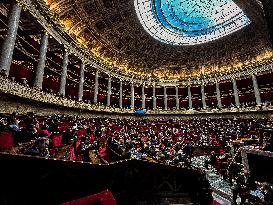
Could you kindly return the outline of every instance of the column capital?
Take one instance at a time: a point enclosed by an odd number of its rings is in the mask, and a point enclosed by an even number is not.
[[[68,55],[72,54],[71,50],[70,49],[65,47],[63,50],[63,53],[66,53]]]
[[[44,28],[42,35],[46,35],[49,36],[50,35],[48,31],[45,29]]]
[[[82,64],[86,66],[87,64],[88,66],[88,60],[86,59],[80,59],[81,63]]]

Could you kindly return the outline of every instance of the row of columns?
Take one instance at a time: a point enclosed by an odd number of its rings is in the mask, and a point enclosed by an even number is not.
[[[4,70],[7,76],[9,75],[16,39],[18,29],[19,25],[21,11],[21,7],[15,2],[12,2],[10,8],[8,20],[8,28],[7,35],[2,45],[1,51],[0,64],[0,71]],[[49,40],[49,35],[45,32],[41,39],[41,43],[39,53],[39,57],[38,64],[36,70],[34,82],[34,86],[39,89],[42,89],[45,65],[46,65],[46,56],[48,48]],[[61,96],[65,96],[65,92],[67,75],[67,68],[69,61],[69,53],[65,50],[63,58],[63,67],[61,75],[60,83],[59,92]],[[82,63],[81,67],[79,87],[78,96],[79,100],[82,100],[83,94],[84,73],[84,69],[85,65]]]
[[[261,99],[259,90],[257,80],[255,75],[252,75],[252,80],[255,94],[256,104],[259,105],[261,104]],[[240,107],[240,104],[238,91],[237,84],[235,79],[232,80],[233,90],[233,94],[235,99],[235,103],[236,107]],[[219,83],[217,81],[215,85],[216,87],[217,108],[222,108],[221,96]],[[207,109],[204,84],[202,84],[201,87],[201,91],[202,105],[203,109]],[[164,98],[163,96],[164,102],[164,109],[167,110],[168,106],[167,87],[163,86],[164,92]],[[192,98],[191,88],[189,85],[188,90],[188,101],[189,109],[193,109]],[[134,108],[134,86],[135,85],[131,84],[131,108]],[[142,98],[141,96],[142,102],[142,108],[145,108],[145,86],[143,83],[142,88]],[[153,85],[153,109],[156,109],[156,100],[157,100],[156,96],[155,87],[155,82]],[[176,109],[179,109],[179,96],[178,91],[179,87],[177,86],[175,87],[176,93],[175,97],[176,99]],[[120,92],[120,96],[122,96],[121,90]]]
[[[4,70],[7,76],[9,73],[11,65],[13,53],[15,45],[17,32],[19,24],[20,17],[21,11],[21,7],[16,4],[18,3],[13,2],[11,5],[9,13],[8,24],[8,30],[7,35],[2,45],[1,55],[0,60],[0,69],[1,71]]]
[[[11,8],[9,13],[8,28],[7,36],[3,43],[1,52],[0,63],[0,70],[5,70],[6,74],[9,75],[16,38],[18,28],[20,19],[21,9],[16,3],[12,3]],[[45,32],[41,40],[41,44],[40,48],[39,59],[35,76],[34,85],[36,88],[42,89],[45,65],[46,65],[46,57],[49,41],[48,43],[49,35]],[[61,96],[65,96],[66,81],[67,77],[67,72],[69,61],[69,53],[66,49],[63,56],[63,60],[62,71],[60,81],[59,93]],[[80,67],[80,78],[78,94],[78,99],[82,100],[83,96],[84,84],[84,77],[85,65],[83,61]],[[255,95],[257,105],[261,104],[261,99],[257,81],[256,76],[252,74],[252,79]],[[235,78],[232,82],[236,108],[240,106],[240,104],[237,86]],[[99,74],[97,70],[95,74],[94,103],[96,104],[98,101],[98,88],[99,84],[98,80]],[[107,97],[107,106],[110,106],[111,102],[111,77],[108,78]],[[216,86],[216,90],[217,104],[220,109],[222,106],[219,84],[217,81]],[[204,84],[201,85],[202,104],[204,109],[206,109],[206,102],[205,98]],[[164,85],[164,109],[167,110],[168,106],[167,88]],[[134,94],[134,86],[135,85],[131,84],[131,107],[133,110],[134,106],[135,97]],[[192,109],[192,99],[191,88],[189,85],[188,90],[188,97],[189,109]],[[142,107],[145,108],[145,83],[142,86]],[[153,109],[156,109],[156,101],[155,82],[153,85]],[[119,105],[122,109],[122,82],[120,82],[119,97]],[[178,86],[175,87],[176,93],[176,109],[179,109],[179,105]]]

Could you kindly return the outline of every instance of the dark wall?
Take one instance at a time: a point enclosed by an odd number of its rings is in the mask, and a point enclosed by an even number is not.
[[[261,1],[263,5],[265,16],[268,28],[269,31],[271,44],[273,45],[273,1],[271,0],[261,0]]]
[[[250,173],[254,178],[256,181],[263,182],[268,182],[273,183],[273,157],[268,157],[260,155],[247,153],[247,155],[249,166]]]
[[[210,203],[211,195],[208,182],[204,175],[201,171],[185,168],[179,168],[136,160],[130,160],[109,165],[93,165],[86,163],[67,161],[59,161],[51,159],[44,159],[31,157],[0,154],[1,171],[0,178],[2,191],[0,193],[0,204],[18,204],[23,205],[40,204],[56,204],[92,194],[108,189],[112,192],[118,204],[134,204],[139,200],[154,200],[155,196],[160,197],[160,193],[186,194],[191,198],[192,202],[205,205]]]

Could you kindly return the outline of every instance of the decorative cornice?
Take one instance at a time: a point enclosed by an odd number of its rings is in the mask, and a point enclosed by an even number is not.
[[[83,110],[90,111],[103,112],[107,112],[110,114],[133,114],[135,110],[129,109],[114,108],[101,105],[90,104],[79,101],[61,97],[50,93],[44,92],[38,89],[27,87],[16,82],[14,82],[4,77],[0,77],[1,82],[0,87],[0,92],[9,94],[30,100],[68,108],[78,109]],[[218,109],[209,109],[197,111],[198,110],[148,110],[146,114],[149,115],[161,114],[164,115],[181,115],[204,114],[209,114],[232,113],[241,113],[250,112],[254,113],[262,109],[255,107],[250,107],[248,108],[240,109],[236,108]],[[268,111],[273,111],[273,107],[265,107],[261,110]]]

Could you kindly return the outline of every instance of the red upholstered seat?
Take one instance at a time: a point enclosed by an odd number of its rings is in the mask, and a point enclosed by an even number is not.
[[[79,161],[83,161],[83,156],[82,155],[78,155],[77,157],[76,155],[76,160]]]
[[[76,159],[76,157],[74,147],[71,147],[70,150],[70,160],[71,160],[75,161]]]
[[[77,149],[80,143],[80,139],[81,138],[77,139],[76,144],[76,149]]]
[[[90,136],[90,141],[91,145],[95,140],[96,138],[95,134],[92,133]]]
[[[99,148],[99,155],[100,157],[104,157],[107,156],[107,149],[105,148]]]
[[[86,135],[86,130],[82,129],[80,130],[78,130],[78,136],[80,137]]]
[[[67,127],[63,126],[58,129],[61,131],[66,131],[67,129]]]
[[[63,135],[61,134],[62,135],[57,135],[52,137],[52,143],[53,147],[59,147],[63,144],[61,144]]]
[[[57,148],[53,148],[49,150],[50,154],[50,156],[54,156],[53,157],[55,156],[57,152]]]
[[[59,204],[60,205],[93,205],[97,204],[102,205],[117,205],[115,199],[112,194],[109,190],[105,190],[105,191],[84,197],[67,202]]]
[[[12,133],[10,132],[1,132],[0,135],[0,150],[5,150],[10,149],[14,147],[14,138]]]

